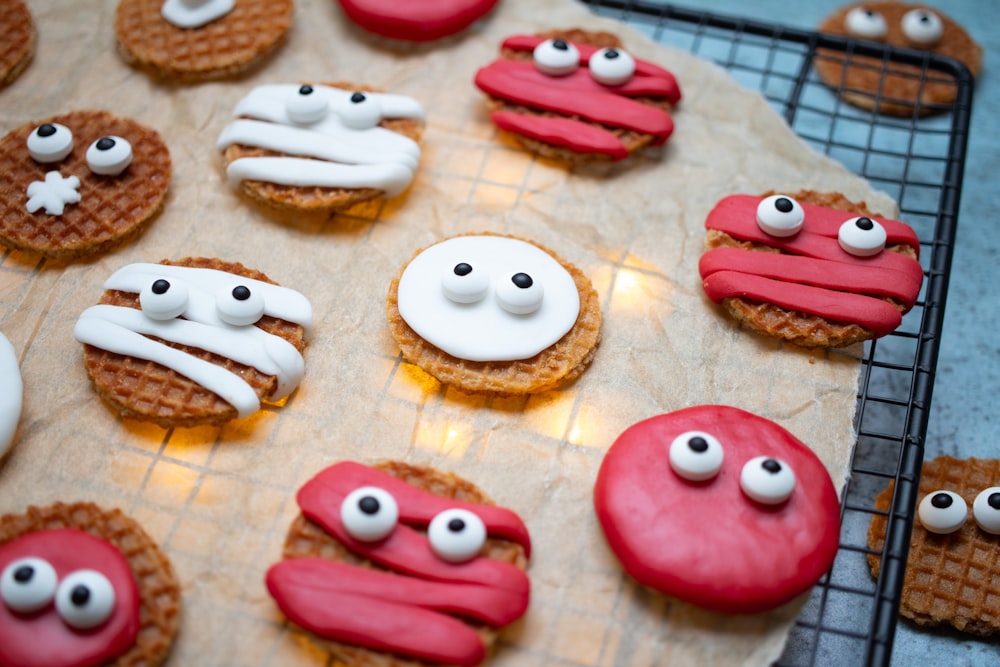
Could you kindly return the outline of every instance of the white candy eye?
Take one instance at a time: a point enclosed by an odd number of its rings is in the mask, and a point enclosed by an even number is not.
[[[798,202],[790,197],[778,194],[766,197],[759,202],[756,212],[756,219],[759,227],[766,233],[774,237],[785,238],[795,235],[803,226],[805,214]]]
[[[345,126],[356,129],[368,129],[376,126],[382,121],[382,113],[381,106],[375,98],[362,92],[355,92],[344,102],[337,107],[338,114]]]
[[[883,15],[872,10],[861,7],[855,7],[848,12],[845,18],[845,27],[848,33],[856,37],[875,40],[884,38],[888,31],[888,26]]]
[[[30,133],[26,143],[30,156],[35,160],[42,163],[51,163],[63,160],[71,151],[74,145],[74,139],[71,130],[65,126],[57,123],[44,123]]]
[[[323,119],[327,114],[329,107],[329,97],[325,92],[307,84],[302,86],[286,100],[286,111],[290,119],[295,123],[310,124]]]
[[[57,575],[51,564],[41,558],[27,557],[10,562],[0,575],[0,597],[9,609],[18,613],[30,613],[42,609],[52,601],[57,587]]]
[[[690,431],[677,436],[672,442],[669,448],[669,460],[671,467],[680,477],[692,481],[703,481],[716,477],[722,465],[724,454],[721,443],[713,436],[707,433],[698,431]]]
[[[561,39],[548,39],[535,47],[533,54],[534,64],[539,71],[552,76],[564,76],[572,73],[579,67],[580,57],[578,49],[572,44]]]
[[[796,483],[794,472],[788,464],[776,458],[764,456],[758,456],[748,461],[742,468],[740,479],[740,485],[744,493],[753,500],[765,505],[774,505],[782,503],[789,498],[793,491]]]
[[[918,505],[918,517],[921,524],[930,532],[940,534],[948,534],[956,531],[961,528],[967,518],[967,506],[965,500],[955,492],[944,490],[939,490],[927,494]]]
[[[86,153],[86,160],[91,171],[96,174],[114,176],[119,174],[131,164],[133,157],[131,144],[126,139],[116,136],[107,136],[99,139],[91,144]]]
[[[354,538],[363,542],[375,542],[388,536],[397,524],[399,513],[398,506],[393,496],[383,489],[376,487],[359,487],[346,496],[341,506],[341,520],[346,531]]]
[[[183,283],[170,281],[163,278],[155,280],[141,290],[139,296],[140,306],[144,314],[148,317],[155,320],[169,320],[179,316],[186,310],[189,300],[189,294],[187,286]]]
[[[923,46],[930,46],[940,41],[944,30],[943,23],[937,14],[926,9],[914,9],[909,11],[903,16],[901,26],[905,36],[913,43]]]
[[[992,534],[1000,534],[1000,487],[991,487],[984,490],[978,494],[973,504],[973,515],[976,522],[983,531]]]
[[[523,315],[529,314],[538,310],[542,303],[544,292],[542,285],[533,279],[529,274],[522,272],[511,274],[510,279],[501,279],[498,283],[496,289],[496,296],[501,307],[512,314]]]
[[[216,308],[220,319],[229,324],[236,326],[247,326],[255,323],[263,316],[265,308],[264,299],[261,294],[244,285],[222,287],[216,295]]]
[[[600,83],[610,86],[622,85],[631,79],[635,71],[635,62],[632,56],[623,50],[615,48],[602,48],[593,54],[589,60],[589,70],[593,78]]]
[[[487,536],[485,525],[479,517],[467,510],[455,508],[441,512],[434,517],[428,526],[427,535],[432,549],[440,559],[450,562],[461,562],[470,560],[480,552]]]
[[[490,277],[481,271],[476,271],[471,264],[464,262],[459,262],[444,272],[442,279],[442,288],[447,298],[457,303],[473,303],[481,300],[488,292],[490,285]]]
[[[868,217],[857,217],[845,221],[838,230],[838,241],[841,247],[849,254],[860,257],[867,257],[876,255],[884,249],[887,237],[886,231],[880,223]]]
[[[109,580],[98,571],[86,569],[73,572],[61,581],[56,591],[55,598],[56,610],[65,623],[74,628],[83,630],[92,629],[104,623],[113,613],[115,602],[115,592]]]

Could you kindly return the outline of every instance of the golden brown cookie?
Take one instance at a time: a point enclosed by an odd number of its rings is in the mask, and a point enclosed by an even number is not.
[[[100,618],[100,582],[93,583],[94,576],[77,578],[73,597],[77,614],[67,613],[42,596],[36,602],[44,606],[26,616],[10,608],[14,596],[5,595],[0,614],[6,617],[0,625],[0,663],[13,651],[28,651],[37,662],[42,651],[63,648],[82,660],[88,656],[110,667],[162,664],[168,655],[178,628],[181,599],[179,583],[168,558],[137,522],[117,509],[105,510],[92,503],[57,504],[45,507],[30,506],[25,513],[0,516],[0,571],[8,571],[12,579],[42,582],[36,575],[47,563],[54,568],[60,584],[70,582],[84,569],[94,569],[111,584],[119,603],[109,617]],[[137,634],[131,638],[113,640],[109,637],[127,623],[122,617],[135,613],[138,620]],[[130,607],[127,588],[133,586],[138,588],[138,608]],[[62,623],[39,623],[42,617],[59,613]],[[69,626],[84,628],[86,622],[101,623],[80,634]],[[26,644],[19,650],[9,633]],[[85,602],[80,603],[77,590],[82,584]],[[54,589],[55,599],[60,600],[60,589]],[[30,566],[18,576],[16,571],[26,565]],[[40,558],[45,561],[40,568],[36,560]],[[90,612],[98,615],[87,622]]]
[[[940,534],[928,531],[917,518],[912,528],[903,586],[900,614],[922,626],[950,624],[961,631],[980,636],[990,636],[1000,630],[1000,535],[989,533],[980,526],[973,508],[978,495],[1000,485],[1000,460],[940,456],[923,464],[919,485],[918,504],[930,494],[945,490],[958,494],[966,502],[968,515],[963,525],[955,532]],[[873,552],[867,556],[873,576],[877,577],[881,568],[881,554],[884,547],[888,513],[893,496],[894,482],[890,482],[887,488],[875,498],[875,511],[868,531],[868,545]],[[995,522],[1000,502],[995,502],[993,508],[985,508]]]
[[[826,84],[838,90],[845,99],[856,106],[889,115],[910,116],[918,105],[921,116],[938,111],[954,102],[958,86],[947,73],[932,71],[924,73],[920,67],[894,62],[887,65],[879,58],[851,54],[847,66],[843,52],[820,49],[814,61],[818,75]],[[818,30],[830,34],[883,42],[891,46],[925,50],[955,59],[966,65],[975,77],[981,71],[983,50],[960,25],[936,8],[932,10],[922,5],[891,1],[856,3],[845,6],[822,21]]]
[[[540,244],[512,236],[485,233],[461,235],[442,240],[414,254],[390,285],[386,307],[390,330],[405,358],[443,382],[466,392],[507,396],[550,391],[577,378],[588,367],[600,343],[602,318],[599,298],[589,279],[577,268]],[[459,279],[475,278],[476,259],[484,264],[486,286],[461,305],[442,290],[443,276],[450,281],[470,263],[473,268]],[[540,287],[543,292],[531,312],[512,314],[505,291],[512,290],[511,299]],[[402,282],[411,274],[416,282],[410,294],[434,297],[426,306],[420,300],[407,301],[407,288]],[[518,275],[529,275],[527,288],[511,285]],[[558,324],[539,319],[558,307]],[[579,310],[561,310],[575,299]],[[524,273],[502,274],[506,269]]]
[[[37,39],[35,26],[30,11],[22,0],[0,0],[0,88],[8,85],[14,81],[30,63],[33,57]]]
[[[155,422],[164,428],[220,423],[255,413],[262,401],[280,401],[295,389],[304,372],[301,355],[312,316],[310,304],[300,293],[278,286],[262,273],[239,264],[212,258],[188,258],[177,261],[125,266],[107,280],[99,305],[84,311],[76,325],[75,337],[84,344],[84,363],[97,393],[123,417]],[[177,330],[181,318],[193,321],[198,328],[187,334]]]
[[[76,111],[23,125],[7,134],[0,142],[0,244],[49,257],[76,258],[103,253],[136,236],[154,219],[163,206],[171,178],[171,159],[166,145],[156,131],[133,120],[104,111]],[[114,136],[124,138],[126,143],[118,142],[106,153],[115,154],[124,151],[129,143],[132,156],[131,163],[118,175],[96,173],[88,161],[88,151],[102,139]],[[38,139],[44,150],[65,146],[71,134],[72,149],[65,157],[58,159],[58,152],[51,153],[51,161],[43,162],[33,159],[27,143]],[[73,180],[79,181],[76,188],[71,187]],[[51,129],[54,133],[43,137]]]
[[[126,62],[161,77],[184,82],[191,82],[230,77],[246,71],[261,63],[280,46],[292,23],[294,8],[294,0],[238,0],[230,11],[217,19],[197,27],[179,27],[167,21],[161,13],[164,0],[120,0],[115,17],[115,31],[121,55]]]

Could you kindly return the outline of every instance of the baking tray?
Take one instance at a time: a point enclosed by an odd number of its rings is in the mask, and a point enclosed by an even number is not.
[[[915,228],[921,240],[921,261],[926,276],[920,299],[895,333],[864,346],[856,416],[857,439],[843,496],[840,552],[830,572],[818,583],[796,623],[779,665],[857,664],[889,665],[929,416],[959,207],[974,82],[968,68],[954,60],[926,53],[862,42],[755,21],[633,0],[583,0],[596,13],[624,21],[662,44],[678,47],[723,66],[743,86],[759,91],[802,139],[893,197],[900,205],[900,218]],[[818,49],[828,49],[858,66],[856,56],[875,56],[881,72],[898,73],[900,64],[916,65],[920,82],[952,77],[957,85],[957,103],[947,108],[924,109],[930,116],[890,117],[864,111],[842,101],[837,91],[820,81],[812,67]],[[880,578],[872,579],[868,567],[867,529],[872,517],[874,497],[892,480],[896,481]]]

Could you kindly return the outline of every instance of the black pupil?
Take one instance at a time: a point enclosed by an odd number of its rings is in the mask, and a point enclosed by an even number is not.
[[[301,86],[298,92],[302,95],[311,95],[314,91],[313,87],[307,84]]]
[[[761,465],[763,469],[770,473],[775,474],[781,471],[782,468],[780,463],[774,459],[766,459]]]
[[[872,220],[866,217],[858,218],[855,224],[860,229],[866,231],[872,230],[874,228],[874,224]]]
[[[462,519],[457,518],[449,520],[448,527],[449,531],[457,533],[463,531],[465,527],[465,523]]]
[[[366,496],[361,498],[358,504],[359,509],[364,513],[370,515],[376,514],[380,508],[380,502],[374,497],[370,496]]]
[[[57,130],[53,124],[46,123],[40,126],[37,131],[38,136],[43,137],[47,137],[51,136],[55,134]]]
[[[103,137],[96,142],[96,146],[98,150],[105,151],[109,150],[115,146],[115,141],[109,137]]]
[[[691,450],[697,453],[702,453],[707,451],[709,445],[706,439],[699,436],[695,436],[688,440],[688,445]]]
[[[249,288],[243,285],[235,287],[232,291],[232,295],[234,299],[241,301],[245,301],[250,297],[251,293]]]
[[[618,58],[620,54],[617,50],[611,49],[605,51],[604,56],[607,59],[612,60]]]
[[[76,585],[71,592],[70,599],[75,606],[82,606],[87,604],[91,596],[90,590],[85,585]]]
[[[360,92],[355,92],[350,99],[351,102],[357,104],[365,101],[366,99],[364,94]]]
[[[24,584],[25,583],[30,582],[34,575],[34,568],[29,565],[23,565],[15,570],[13,577],[16,582]]]
[[[516,273],[511,278],[512,282],[518,287],[522,289],[530,288],[533,284],[533,280],[528,274],[524,273]]]
[[[932,497],[931,502],[932,505],[937,508],[942,509],[950,507],[953,503],[952,497],[946,493],[937,493]]]
[[[459,276],[465,276],[472,272],[473,268],[470,264],[462,262],[463,263],[456,264],[454,268],[454,273]]]
[[[552,48],[562,51],[567,51],[568,47],[567,43],[563,40],[557,39],[552,42]]]
[[[929,15],[924,13],[921,13],[919,19],[921,23],[929,23],[931,20]]]
[[[1000,492],[993,492],[988,498],[988,503],[992,509],[1000,509]]]
[[[154,294],[162,295],[168,291],[170,287],[170,283],[164,279],[157,279],[152,285],[151,289]]]
[[[782,197],[775,200],[774,205],[777,210],[781,212],[786,213],[790,212],[793,208],[793,204],[791,200],[787,198]]]

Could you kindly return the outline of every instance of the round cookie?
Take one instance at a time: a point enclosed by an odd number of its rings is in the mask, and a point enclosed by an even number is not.
[[[191,82],[230,77],[248,70],[262,62],[281,44],[291,25],[294,12],[294,0],[240,0],[228,11],[204,24],[193,27],[184,27],[170,22],[163,14],[164,4],[197,5],[179,0],[120,0],[115,15],[115,32],[121,56],[128,63],[160,77],[185,82]],[[218,4],[218,0],[209,0],[208,5]]]
[[[0,460],[1,462],[13,442],[21,412],[23,396],[23,385],[18,364],[16,352],[6,337],[0,332]]]
[[[77,321],[73,336],[84,345],[84,363],[97,393],[124,417],[154,422],[165,428],[220,423],[254,414],[263,401],[279,402],[294,391],[305,372],[302,354],[312,318],[311,306],[302,294],[275,284],[266,275],[238,264],[210,258],[188,258],[173,262],[129,265],[120,269],[105,282],[106,291],[97,305],[85,310]]]
[[[418,3],[402,3],[397,0],[338,0],[346,16],[363,29],[378,35],[392,39],[413,42],[429,42],[460,32],[477,20],[490,12],[500,0],[423,0]]]
[[[163,664],[168,655],[178,628],[180,609],[180,587],[169,560],[138,523],[118,510],[105,510],[91,503],[57,504],[46,507],[29,507],[24,514],[0,515],[0,663],[29,667],[54,667],[98,664],[110,667]]]
[[[602,317],[598,296],[588,278],[574,266],[540,244],[510,236],[486,233],[461,235],[445,239],[415,253],[390,285],[386,307],[391,332],[406,359],[443,382],[466,392],[505,396],[547,392],[575,379],[586,369],[599,346]]]
[[[768,611],[804,593],[831,567],[838,548],[840,515],[837,493],[823,464],[808,447],[774,422],[730,406],[702,405],[647,419],[628,428],[612,445],[601,464],[594,490],[595,511],[608,542],[627,573],[644,585],[703,608],[725,613],[744,614]]]
[[[163,207],[171,177],[171,159],[167,147],[157,132],[133,120],[104,111],[76,111],[20,126],[0,139],[0,245],[49,257],[76,258],[103,253],[138,235]],[[96,173],[94,169],[107,170],[101,166],[102,154],[88,162],[97,143],[107,137],[122,137],[126,142],[117,142],[106,152],[115,160],[130,151],[131,161],[119,174]],[[28,142],[41,145],[35,152],[47,161],[40,161],[31,155]],[[68,146],[72,147],[64,157],[59,157]]]
[[[817,73],[824,82],[838,91],[849,103],[864,109],[874,109],[880,113],[897,116],[911,116],[916,106],[921,116],[941,110],[954,102],[957,92],[956,84],[947,74],[931,71],[925,74],[916,66],[893,62],[888,65],[890,72],[883,71],[886,66],[880,59],[852,54],[847,67],[843,52],[820,49],[814,61]],[[939,10],[920,5],[890,1],[857,3],[844,6],[824,19],[818,28],[821,32],[842,36],[883,42],[890,46],[930,51],[936,54],[956,59],[966,65],[974,76],[978,76],[982,65],[983,50],[960,25]]]
[[[617,37],[609,33],[576,29],[510,37],[503,41],[500,58],[476,73],[475,85],[490,97],[490,117],[494,124],[534,153],[572,165],[623,160],[640,149],[665,143],[675,128],[670,112],[681,100],[681,92],[675,77],[668,71],[652,63],[634,58],[625,51]]]
[[[522,520],[510,510],[496,507],[480,489],[460,477],[425,467],[392,461],[370,467],[346,460],[322,471],[302,487],[296,497],[302,513],[291,523],[284,546],[283,560],[271,567],[266,576],[267,587],[284,614],[323,642],[337,664],[395,667],[441,664],[470,666],[482,664],[502,627],[521,617],[529,604],[529,582],[524,572],[530,555],[530,537]]]
[[[841,194],[804,191],[792,194],[734,195],[722,199],[706,217],[706,251],[698,264],[706,294],[749,330],[807,347],[840,347],[888,334],[900,326],[902,315],[915,305],[924,273],[917,259],[920,244],[913,230],[902,222],[874,216],[864,205],[852,202]],[[780,226],[788,222],[797,225],[782,232]],[[863,231],[858,225],[871,226]]]
[[[17,79],[32,60],[37,40],[35,25],[28,7],[20,0],[0,0],[0,88],[7,86]]]

